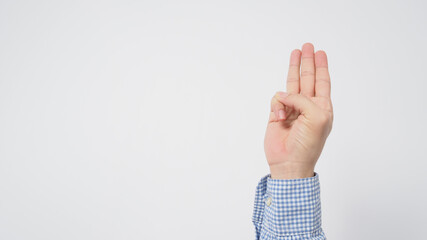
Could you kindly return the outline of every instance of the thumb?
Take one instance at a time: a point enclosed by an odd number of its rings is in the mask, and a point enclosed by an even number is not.
[[[295,109],[301,113],[303,115],[307,117],[310,116],[314,115],[317,110],[317,105],[307,97],[301,94],[292,94],[284,92],[277,92],[276,95],[277,100],[283,104],[287,106]]]

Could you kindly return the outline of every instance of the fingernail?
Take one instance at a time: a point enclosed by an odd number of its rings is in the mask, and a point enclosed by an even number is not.
[[[278,92],[278,94],[279,96],[284,98],[288,96],[289,94],[285,92]]]
[[[279,118],[281,119],[285,119],[285,112],[282,108],[280,111],[279,109]]]

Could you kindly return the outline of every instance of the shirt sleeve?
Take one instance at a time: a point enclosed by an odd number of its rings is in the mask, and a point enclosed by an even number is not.
[[[255,227],[256,233],[256,240],[325,240],[326,238],[321,226],[321,213],[320,190],[319,177],[316,172],[313,177],[297,179],[272,179],[270,174],[263,177],[257,185],[254,204],[254,209],[252,221]]]

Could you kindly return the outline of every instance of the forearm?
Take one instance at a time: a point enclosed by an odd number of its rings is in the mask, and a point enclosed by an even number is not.
[[[265,176],[259,181],[256,192],[254,212],[253,215],[253,221],[256,231],[256,240],[270,240],[274,239],[283,240],[292,240],[296,239],[305,240],[321,240],[326,238],[321,227],[321,213],[320,190],[319,177],[317,173],[312,177],[295,179],[272,179],[270,174]]]

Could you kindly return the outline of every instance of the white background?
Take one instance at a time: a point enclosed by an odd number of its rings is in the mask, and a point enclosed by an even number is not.
[[[327,52],[332,78],[332,97],[335,115],[333,129],[316,168],[321,180],[323,227],[328,239],[344,240],[378,239],[426,239],[426,139],[427,104],[426,89],[427,24],[426,4],[421,1],[192,1],[10,1],[0,1],[0,239],[213,239],[254,239],[254,228],[251,221],[256,183],[268,170],[263,150],[263,139],[268,116],[270,99],[276,91],[285,90],[285,79],[290,52],[308,42]]]

